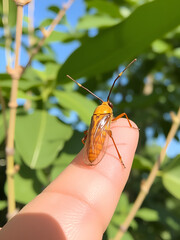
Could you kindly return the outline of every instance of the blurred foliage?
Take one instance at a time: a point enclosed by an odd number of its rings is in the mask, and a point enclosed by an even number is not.
[[[19,83],[18,97],[24,99],[24,104],[19,104],[16,123],[15,146],[16,150],[15,161],[20,167],[20,171],[15,176],[17,206],[21,207],[32,199],[64,169],[79,151],[82,147],[81,140],[83,136],[82,131],[87,129],[94,109],[99,102],[82,89],[77,88],[66,76],[67,73],[76,79],[80,78],[85,86],[105,100],[113,80],[122,69],[133,58],[137,57],[138,61],[129,69],[114,87],[111,99],[114,105],[114,116],[125,111],[131,119],[136,122],[140,129],[140,140],[138,150],[134,162],[130,178],[110,224],[102,239],[112,239],[125,219],[140,189],[140,184],[147,176],[160,153],[160,147],[149,143],[159,136],[167,136],[171,123],[169,111],[177,112],[180,102],[180,16],[179,12],[180,6],[180,0],[156,0],[152,1],[144,0],[123,0],[119,1],[85,0],[86,10],[74,29],[65,17],[59,25],[63,26],[63,31],[54,31],[51,36],[47,38],[44,45],[34,59],[34,63],[41,64],[41,69],[33,68],[34,64],[26,69]],[[167,157],[142,207],[138,212],[123,240],[142,239],[154,239],[173,240],[180,239],[179,225],[180,221],[180,155],[173,157]],[[5,148],[6,134],[1,101],[0,128],[0,218],[1,227],[5,222],[6,204]],[[79,46],[69,57],[65,62],[59,63],[56,59],[56,53],[53,42],[61,42],[67,45],[75,42],[79,41]],[[45,18],[39,27],[35,29],[33,38],[35,42],[34,46],[29,47],[27,43],[28,29],[26,25],[22,27],[24,36],[22,46],[29,54],[40,39],[39,28],[50,26],[51,20]],[[0,90],[7,108],[10,97],[11,78],[7,73],[0,73]],[[14,41],[14,24],[15,14],[14,5],[10,4],[10,23],[12,44]],[[52,5],[48,9],[55,14],[60,7]],[[0,46],[5,47],[4,36],[1,37]],[[2,17],[2,1],[0,1],[0,13]],[[177,132],[175,141],[180,142],[179,136]],[[8,121],[9,113],[7,109],[6,114],[6,121]],[[1,20],[0,27],[3,27]]]

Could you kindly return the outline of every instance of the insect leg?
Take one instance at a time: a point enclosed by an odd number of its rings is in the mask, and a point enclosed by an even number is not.
[[[122,158],[117,147],[113,137],[112,135],[112,131],[110,130],[106,130],[106,131],[112,140],[115,148],[117,152],[119,159],[124,168],[126,168],[122,160]]]
[[[132,126],[132,124],[131,124],[129,119],[126,113],[123,113],[119,115],[113,119],[111,120],[114,121],[118,120],[118,119],[123,117],[124,116],[125,116],[131,128]]]
[[[84,145],[87,138],[88,130],[87,130],[85,131],[84,132],[85,136],[82,138],[82,142]]]

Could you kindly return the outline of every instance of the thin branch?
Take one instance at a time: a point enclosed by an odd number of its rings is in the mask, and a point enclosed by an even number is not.
[[[11,63],[11,52],[10,48],[11,44],[11,39],[10,28],[8,24],[9,7],[9,1],[5,0],[3,0],[3,15],[2,20],[4,28],[5,42],[5,51],[6,61],[6,65],[10,67]]]
[[[14,178],[14,139],[15,129],[16,111],[17,105],[16,101],[17,97],[18,85],[19,65],[19,60],[21,41],[22,31],[23,11],[23,6],[17,5],[17,16],[16,33],[16,37],[15,58],[15,67],[13,70],[12,78],[12,82],[11,95],[9,104],[10,110],[10,116],[8,132],[7,137],[6,153],[7,157],[7,168],[6,172],[7,176],[8,192],[8,219],[9,219],[16,213],[15,208],[15,199]]]
[[[62,9],[59,12],[56,17],[52,22],[48,29],[47,30],[43,29],[42,30],[43,35],[44,35],[42,39],[38,42],[38,44],[35,49],[34,48],[28,62],[25,67],[24,67],[22,72],[20,76],[21,78],[21,76],[29,65],[31,64],[32,60],[34,57],[39,51],[43,45],[45,41],[50,35],[56,26],[61,20],[74,1],[75,0],[70,0],[65,4],[64,4]]]
[[[115,240],[120,240],[124,234],[127,230],[131,222],[135,216],[138,210],[142,204],[145,198],[149,191],[149,190],[155,179],[160,166],[164,160],[166,153],[167,148],[169,144],[174,137],[177,131],[180,124],[180,107],[177,114],[178,115],[172,114],[171,113],[173,122],[167,137],[166,140],[165,146],[162,149],[160,153],[160,156],[156,163],[154,165],[146,181],[145,181],[141,187],[141,190],[132,208],[124,222],[120,227],[120,228],[117,234],[114,239]]]
[[[53,21],[43,38],[39,42],[38,46],[34,50],[25,68],[23,69],[20,67],[19,62],[20,51],[22,31],[23,11],[23,6],[32,0],[26,0],[22,1],[14,0],[17,5],[17,16],[16,33],[16,37],[15,60],[15,67],[13,70],[9,65],[7,68],[8,73],[12,76],[12,82],[11,95],[9,104],[10,110],[10,116],[9,125],[7,133],[6,156],[7,154],[7,168],[6,172],[7,176],[8,192],[8,220],[17,212],[15,209],[15,198],[14,179],[14,175],[16,172],[14,165],[14,145],[15,125],[16,119],[17,103],[16,103],[18,88],[18,83],[23,73],[27,67],[31,62],[34,56],[40,49],[44,43],[45,39],[51,34],[55,27],[65,14],[67,9],[71,6],[73,0],[69,0],[62,10],[60,10],[57,16]]]

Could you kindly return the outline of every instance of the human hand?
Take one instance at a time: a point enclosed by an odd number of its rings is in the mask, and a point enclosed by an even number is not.
[[[110,221],[120,197],[122,191],[127,181],[130,171],[135,151],[137,146],[139,134],[138,129],[130,128],[126,119],[123,118],[111,123],[111,128],[114,139],[121,155],[126,168],[124,168],[117,157],[117,153],[111,140],[109,140],[107,151],[104,157],[100,163],[94,166],[88,166],[83,163],[83,152],[81,151],[68,167],[38,196],[28,204],[13,218],[4,226],[0,232],[0,239],[3,240],[54,240],[93,240],[100,240]],[[138,127],[132,122],[133,127]]]

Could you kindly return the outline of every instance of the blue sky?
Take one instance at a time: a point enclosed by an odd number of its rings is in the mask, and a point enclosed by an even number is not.
[[[61,7],[64,1],[62,0],[56,1],[58,0],[35,0],[35,10],[34,15],[35,27],[38,27],[43,20],[47,18],[54,18],[55,14],[48,10],[47,11],[48,6],[56,5],[57,6]],[[75,42],[66,44],[58,42],[52,44],[52,48],[56,50],[56,58],[58,62],[64,62],[68,57],[79,45],[79,44],[76,40]],[[83,15],[85,11],[85,5],[83,0],[75,0],[71,7],[70,8],[67,12],[67,19],[70,24],[74,29],[76,25],[79,18],[79,17]],[[169,156],[173,157],[180,153],[180,148],[179,144],[180,143],[175,140],[173,140],[169,147],[167,152]],[[165,142],[165,138],[163,135],[159,135],[159,136],[156,140],[151,137],[152,134],[150,128],[146,133],[149,138],[148,143],[148,144],[152,144],[154,142],[161,146],[164,146]],[[0,73],[7,71],[6,70],[5,55],[4,51],[1,47],[0,50],[0,54],[1,58],[0,67]],[[28,56],[26,52],[22,50],[21,53],[21,60],[20,64],[25,65],[28,60]],[[64,30],[62,26],[59,26],[54,30],[58,30],[62,31]],[[24,15],[27,16],[27,6],[25,6],[24,11]],[[32,64],[37,68],[40,66],[36,63]],[[0,31],[0,37],[2,34],[2,28]],[[180,138],[180,130],[178,134],[179,140]],[[27,41],[27,39],[23,38],[23,41]]]

